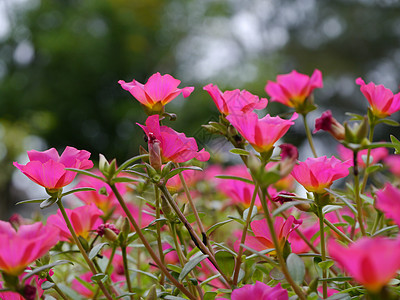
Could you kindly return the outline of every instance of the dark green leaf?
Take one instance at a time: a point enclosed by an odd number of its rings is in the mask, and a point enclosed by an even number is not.
[[[250,155],[250,152],[243,149],[237,148],[233,148],[235,149],[231,149],[230,152],[234,154],[242,155],[246,156]]]
[[[231,252],[225,251],[218,251],[215,253],[215,257],[221,269],[224,274],[228,275],[228,277],[232,275],[235,265],[235,256],[230,253]]]
[[[369,174],[370,174],[379,170],[383,168],[383,165],[379,163],[380,164],[375,164],[370,166],[366,169],[366,173]]]
[[[48,281],[44,281],[41,286],[42,289],[45,290],[51,289],[51,288],[55,286],[56,285],[52,282]]]
[[[179,281],[181,281],[186,277],[188,273],[194,269],[199,263],[208,257],[208,255],[200,254],[201,255],[191,257],[191,258],[184,266],[178,278]]]
[[[122,183],[131,182],[145,182],[141,179],[129,177],[116,177],[115,178],[114,177],[112,181],[113,183],[117,183],[124,182]]]
[[[87,187],[82,187],[84,188],[79,188],[73,189],[62,194],[63,197],[71,194],[76,192],[89,191],[96,191],[96,189],[95,188]]]
[[[96,258],[96,256],[105,245],[109,245],[106,241],[105,243],[101,243],[94,246],[91,250],[88,256],[90,257],[88,258],[92,260],[95,256]]]
[[[46,198],[44,199],[37,199],[25,200],[17,202],[16,205],[28,203],[40,203],[48,199]]]
[[[310,201],[296,200],[298,201],[294,201],[286,202],[273,211],[273,216],[277,216],[279,214],[283,212],[289,208],[299,204],[308,204],[313,202],[311,201]]]
[[[230,220],[228,220],[222,221],[213,225],[208,229],[206,233],[208,237],[213,231],[214,231],[220,227],[224,225],[233,221],[231,218]]]
[[[108,276],[107,274],[102,273],[98,273],[94,275],[91,278],[92,281],[95,282],[101,281],[104,282],[107,280]]]
[[[395,148],[395,153],[393,154],[400,154],[400,142],[397,138],[392,135],[390,135],[390,138],[394,148]]]
[[[360,121],[364,119],[364,116],[358,114],[347,112],[345,114],[352,117],[350,120],[351,121],[360,120]]]
[[[188,166],[184,167],[179,167],[174,169],[165,176],[165,180],[167,180],[172,177],[186,170],[192,170],[199,171],[203,171],[203,169],[199,167],[195,166]]]
[[[246,178],[238,177],[238,176],[222,175],[216,175],[215,178],[224,179],[231,179],[245,182],[246,183],[253,184],[254,186],[254,182],[253,181]]]
[[[190,223],[194,223],[196,220],[196,218],[194,214],[190,214],[186,216],[187,221]],[[198,213],[198,214],[200,218],[202,218],[207,214],[200,212]]]
[[[135,293],[131,293],[127,292],[129,293],[124,293],[115,298],[116,299],[121,299],[122,298],[131,296],[136,295]]]
[[[396,127],[399,126],[400,126],[400,122],[399,124],[397,121],[390,119],[382,119],[376,122],[378,123],[376,124],[383,123],[387,125]]]
[[[64,264],[72,264],[73,266],[73,262],[66,260],[59,260],[49,264],[36,268],[31,272],[25,276],[23,278],[23,282],[32,276],[52,268],[55,266],[61,265]]]
[[[326,270],[330,268],[330,267],[334,265],[334,261],[330,260],[325,260],[327,261],[322,261],[318,263],[318,265],[322,270]]]
[[[136,161],[140,159],[148,158],[149,155],[148,154],[145,154],[137,156],[131,158],[127,160],[123,163],[120,166],[115,172],[115,176],[116,175],[126,168],[131,164]]]
[[[214,300],[217,295],[217,292],[206,292],[204,295],[203,300]]]
[[[157,281],[158,281],[157,275],[156,277],[154,274],[147,272],[146,272],[142,270],[134,269],[128,269],[131,271],[138,273],[140,273],[149,277]]]
[[[283,280],[285,277],[283,273],[277,268],[273,268],[270,272],[269,274],[272,279],[279,281]]]

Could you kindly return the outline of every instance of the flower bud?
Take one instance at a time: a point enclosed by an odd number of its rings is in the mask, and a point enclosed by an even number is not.
[[[156,171],[160,171],[162,166],[161,150],[160,146],[161,142],[157,139],[153,133],[149,133],[148,147],[149,153],[149,160],[150,164]]]
[[[280,157],[281,155],[280,170],[280,174],[282,178],[287,177],[285,176],[289,175],[296,163],[299,155],[296,147],[290,144],[283,144],[279,146],[281,148],[281,152]]]
[[[360,144],[363,142],[366,137],[368,133],[368,123],[367,118],[365,115],[364,118],[360,123],[357,123],[352,126],[351,126],[346,122],[344,123],[345,131],[345,139],[347,143]]]
[[[340,123],[334,118],[333,119],[332,114],[330,110],[326,110],[321,116],[321,117],[315,120],[315,130],[312,132],[315,133],[320,130],[323,130],[328,132],[335,138],[340,141],[345,139],[345,130],[344,126]]]

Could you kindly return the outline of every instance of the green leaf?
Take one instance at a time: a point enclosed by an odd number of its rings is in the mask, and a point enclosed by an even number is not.
[[[231,179],[241,181],[246,183],[253,184],[254,186],[254,182],[253,181],[249,179],[236,176],[226,175],[216,175],[215,178],[224,179]]]
[[[342,218],[348,223],[349,223],[350,226],[354,226],[355,225],[355,221],[353,217],[345,215],[342,215]]]
[[[107,274],[102,273],[98,273],[94,275],[91,278],[92,281],[95,282],[101,281],[104,282],[107,280],[108,276]]]
[[[327,261],[322,261],[318,263],[318,266],[323,270],[327,270],[332,266],[334,265],[334,261],[330,260],[325,260]]]
[[[390,226],[383,228],[376,232],[375,233],[373,236],[374,237],[382,234],[383,233],[384,233],[393,229],[397,229],[398,231],[399,227],[397,225],[393,225],[391,226]]]
[[[182,281],[188,274],[191,271],[202,261],[208,257],[208,255],[200,254],[201,255],[191,257],[191,258],[184,266],[178,278],[179,281]]]
[[[51,288],[55,286],[55,283],[48,281],[44,281],[41,286],[42,289],[45,290],[51,289]]]
[[[377,164],[375,164],[370,166],[366,169],[366,173],[369,174],[370,174],[379,170],[383,168],[383,165],[379,163]]]
[[[96,191],[96,189],[94,188],[86,187],[82,187],[84,188],[79,188],[73,189],[62,194],[62,197],[69,195],[76,192],[89,191]]]
[[[395,153],[393,154],[400,154],[400,142],[397,138],[392,135],[390,135],[390,138],[393,145],[395,149]]]
[[[364,119],[364,116],[358,114],[347,112],[345,114],[352,117],[350,120],[351,121],[353,121],[360,120],[360,121]]]
[[[164,297],[164,299],[171,300],[188,300],[185,298],[180,297],[169,295],[168,295]]]
[[[58,201],[58,199],[56,196],[55,198],[51,197],[49,198],[42,202],[40,202],[42,203],[38,206],[42,209],[50,207],[52,205]]]
[[[115,172],[115,176],[116,175],[126,168],[131,164],[136,161],[140,159],[148,158],[149,155],[147,154],[142,154],[144,155],[139,155],[131,158],[127,160],[123,163],[120,166]]]
[[[246,156],[250,155],[250,152],[243,149],[237,148],[233,148],[235,149],[231,149],[230,152],[234,154],[242,155]]]
[[[157,275],[156,277],[154,274],[147,272],[146,272],[142,270],[134,269],[130,269],[129,267],[130,272],[131,271],[145,275],[157,281],[158,281]]]
[[[70,171],[76,172],[76,173],[89,176],[100,180],[104,182],[106,182],[106,179],[89,171],[73,168],[65,168],[65,170]]]
[[[289,272],[293,279],[297,284],[301,285],[304,279],[305,273],[305,266],[303,261],[300,257],[293,253],[290,253],[288,257],[286,263],[287,261],[287,267]]]
[[[32,276],[42,272],[59,265],[66,264],[73,264],[74,263],[68,260],[59,260],[49,264],[36,268],[31,272],[25,276],[24,276],[22,280],[24,281],[31,277]]]
[[[130,296],[137,295],[135,293],[131,293],[127,292],[128,293],[124,293],[115,298],[115,299],[119,299]]]
[[[294,201],[286,202],[273,211],[273,216],[276,216],[283,212],[289,208],[299,204],[307,204],[312,203],[312,201],[308,201],[298,200],[296,201]]]
[[[327,214],[328,213],[342,208],[342,206],[336,205],[327,205],[325,206],[324,206],[322,210],[323,214]]]
[[[215,224],[210,227],[206,232],[207,236],[208,236],[214,231],[220,227],[224,225],[233,221],[232,219],[228,220],[225,220]]]
[[[172,177],[186,170],[203,171],[203,169],[199,167],[195,166],[187,166],[183,167],[179,167],[174,169],[165,176],[165,180],[167,180]]]
[[[374,199],[363,194],[360,194],[360,196],[363,200],[369,204],[373,205],[374,203]]]
[[[218,293],[216,292],[206,292],[204,295],[203,300],[214,300]]]
[[[400,122],[399,124],[397,121],[390,119],[382,119],[376,122],[378,123],[376,124],[383,123],[387,125],[396,127],[399,126],[400,126]]]
[[[105,245],[109,245],[106,241],[105,243],[101,243],[94,246],[91,250],[88,256],[91,261],[95,256],[96,258],[96,256]]]
[[[168,264],[167,267],[168,268],[173,271],[180,274],[182,272],[182,268],[176,265]]]
[[[145,182],[141,179],[129,177],[115,177],[117,178],[113,178],[112,181],[114,183],[119,183],[136,182]]]
[[[230,253],[230,252],[221,250],[223,251],[217,251],[215,254],[215,258],[223,273],[227,275],[228,275],[229,278],[233,273],[233,272],[235,265],[235,256]]]
[[[351,204],[350,200],[346,198],[346,197],[339,194],[334,191],[329,189],[325,189],[327,192],[338,198],[344,202],[353,212],[353,213],[357,215],[357,211],[355,207]]]
[[[150,177],[146,174],[131,170],[125,170],[124,172],[130,173],[135,175],[138,176],[148,179],[150,179]]]
[[[336,293],[338,294],[335,294],[327,298],[326,300],[350,300],[353,298],[351,297],[350,296],[350,295],[346,293],[344,294]]]
[[[25,200],[17,202],[16,205],[28,203],[40,203],[48,199],[46,198],[42,199],[37,199]]]
[[[257,207],[255,206],[254,205],[250,219],[250,221],[257,215],[258,211]],[[247,208],[243,213],[243,220],[246,221],[247,221],[249,210],[251,208]]]
[[[348,277],[342,276],[340,277],[333,277],[322,279],[320,277],[319,281],[334,282],[341,282],[348,281],[353,279],[352,277]]]
[[[272,279],[279,281],[283,280],[285,277],[285,275],[277,268],[273,268],[270,272],[269,274]]]
[[[383,147],[389,148],[393,148],[393,144],[389,143],[381,142],[375,142],[373,143],[372,143],[368,145],[364,145],[364,146],[360,148],[363,149],[371,149]]]
[[[317,272],[319,278],[320,278],[324,277],[322,276],[323,272],[322,274],[322,269],[320,268],[319,263],[322,262],[322,258],[317,256],[313,258],[313,260],[314,266]]]
[[[187,221],[190,223],[194,223],[196,220],[196,218],[194,214],[190,214],[186,216]],[[200,212],[198,213],[198,214],[200,218],[202,218],[207,214]]]
[[[232,216],[228,215],[227,217],[243,225],[245,225],[245,223],[242,219],[235,216]]]

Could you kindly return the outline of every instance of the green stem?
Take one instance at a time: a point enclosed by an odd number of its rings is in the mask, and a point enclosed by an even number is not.
[[[303,121],[307,138],[311,149],[314,156],[316,158],[318,157],[313,142],[311,133],[306,119],[307,114],[302,114],[303,118]]]
[[[242,260],[241,260],[243,253],[244,249],[242,245],[243,243],[244,245],[249,225],[251,220],[253,208],[254,208],[256,197],[259,189],[259,185],[256,181],[255,187],[251,201],[248,211],[246,222],[243,228],[241,240],[240,245],[239,252],[236,258],[236,262],[235,267],[233,278],[233,285],[237,285],[238,281],[238,277]]]
[[[320,238],[321,256],[322,262],[326,261],[326,251],[325,242],[324,221],[324,215],[322,211],[323,206],[318,203],[318,196],[316,193],[315,198],[317,201],[318,215],[319,219],[320,231]],[[327,282],[323,280],[322,284],[323,288],[323,298],[326,299],[327,297]],[[322,271],[322,279],[328,278],[327,277],[327,270],[324,268]]]
[[[377,210],[377,214],[373,224],[373,226],[371,230],[371,237],[375,233],[382,218],[383,214],[382,212]]]
[[[156,264],[160,269],[172,283],[177,288],[191,300],[197,300],[195,296],[191,293],[180,283],[169,273],[165,266],[157,256],[144,236],[140,228],[133,217],[125,203],[123,198],[113,183],[108,183],[112,190],[116,196],[118,201],[128,218],[135,230],[143,244]]]
[[[268,200],[271,201],[271,198],[266,188],[262,190],[262,194],[261,201],[264,213],[273,242],[278,260],[281,267],[281,270],[285,277],[287,281],[301,300],[306,300],[306,297],[300,287],[295,283],[290,274],[287,268],[285,260],[274,229],[274,223],[269,211],[269,209],[266,200],[266,195],[268,196]]]
[[[199,248],[202,253],[208,255],[208,258],[210,261],[225,280],[228,286],[232,286],[232,280],[225,275],[222,271],[217,262],[213,254],[198,236],[186,218],[180,210],[178,206],[173,199],[167,188],[163,185],[159,187],[168,202],[173,209],[180,220],[184,225],[188,231],[195,245]]]
[[[205,241],[206,246],[209,248],[210,252],[214,255],[215,255],[214,251],[211,246],[209,242],[202,222],[199,216],[196,206],[195,206],[188,187],[183,175],[182,176],[182,171],[180,174],[179,172],[179,177],[185,192],[187,198],[194,215],[196,220],[196,222],[200,230],[202,237],[203,241]],[[179,167],[179,164],[176,165]]]
[[[366,236],[366,232],[364,226],[362,214],[363,213],[362,208],[363,205],[362,200],[360,196],[360,189],[359,176],[358,165],[357,156],[358,152],[354,150],[353,154],[354,168],[353,166],[354,180],[354,190],[357,209],[357,218],[360,228],[362,235],[362,236]]]
[[[328,220],[324,218],[324,223],[337,234],[342,238],[345,240],[349,243],[353,243],[355,242],[351,239],[341,231],[333,224]]]
[[[365,171],[361,188],[361,193],[363,193],[365,189],[369,174],[368,176],[368,173],[366,171],[370,164],[371,148],[369,148],[367,152],[367,158],[366,162]],[[372,142],[375,128],[375,124],[371,124],[370,126],[369,141],[370,142]]]
[[[159,222],[157,222],[156,225],[157,239],[157,243],[159,254],[160,259],[163,264],[165,263],[164,253],[163,253],[161,237],[161,226]],[[157,186],[155,184],[154,186],[155,195],[156,201],[156,219],[159,219],[161,215],[160,210],[161,203],[160,198],[160,192]],[[160,285],[164,285],[164,281],[165,277],[164,273],[161,273],[160,280],[159,279]]]
[[[104,273],[108,275],[109,275],[111,266],[112,266],[112,262],[116,251],[116,244],[113,243],[112,250],[110,257],[105,270]],[[99,288],[98,286],[94,294],[93,299],[97,299],[97,297],[99,293]]]
[[[79,240],[67,215],[61,199],[57,200],[57,204],[62,214],[68,228],[75,243],[78,247],[82,255],[93,275],[94,275],[98,274],[93,263],[89,258],[87,254]],[[113,299],[109,293],[106,288],[100,280],[99,280],[95,282],[98,284],[104,295],[107,299],[111,300]]]
[[[47,274],[47,278],[46,276],[47,281],[52,282],[54,284],[52,288],[59,294],[62,299],[67,300],[68,300],[67,296],[64,294],[58,286],[53,280],[50,276],[50,275]]]
[[[129,271],[128,265],[127,254],[126,246],[124,245],[125,246],[121,246],[121,250],[122,254],[124,271],[125,276],[128,289],[129,293],[133,293],[132,285],[131,283]],[[134,299],[133,295],[131,295],[130,298],[132,300]]]

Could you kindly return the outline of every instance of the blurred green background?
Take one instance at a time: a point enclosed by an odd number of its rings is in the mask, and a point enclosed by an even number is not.
[[[121,162],[137,153],[138,145],[143,144],[143,133],[135,123],[143,123],[146,117],[137,101],[116,82],[121,79],[128,81],[135,79],[143,83],[155,72],[168,73],[181,80],[181,86],[195,86],[195,92],[187,99],[179,98],[168,105],[167,110],[178,114],[178,119],[172,126],[177,130],[198,138],[200,144],[210,144],[199,126],[219,116],[208,94],[201,88],[208,83],[217,84],[222,90],[241,88],[263,97],[267,96],[264,89],[267,80],[275,80],[276,75],[296,70],[310,75],[315,68],[321,69],[324,77],[324,88],[315,92],[318,109],[310,117],[310,125],[328,106],[339,121],[345,120],[345,110],[364,114],[368,105],[353,80],[361,75],[367,82],[373,81],[397,92],[400,81],[400,6],[398,1],[370,0],[225,0],[84,0],[1,0],[0,5],[0,169],[0,218],[7,218],[11,215],[15,202],[40,193],[27,183],[28,179],[16,172],[11,163],[16,160],[24,164],[25,150],[44,150],[54,146],[61,151],[68,145],[91,151],[94,160],[102,153]],[[301,126],[294,126],[289,135],[301,148],[304,134]],[[315,136],[318,148],[328,144],[328,151],[333,152],[331,138],[323,134]],[[287,110],[281,104],[269,103],[268,112],[275,114]],[[378,130],[378,138],[387,139],[387,127]]]

